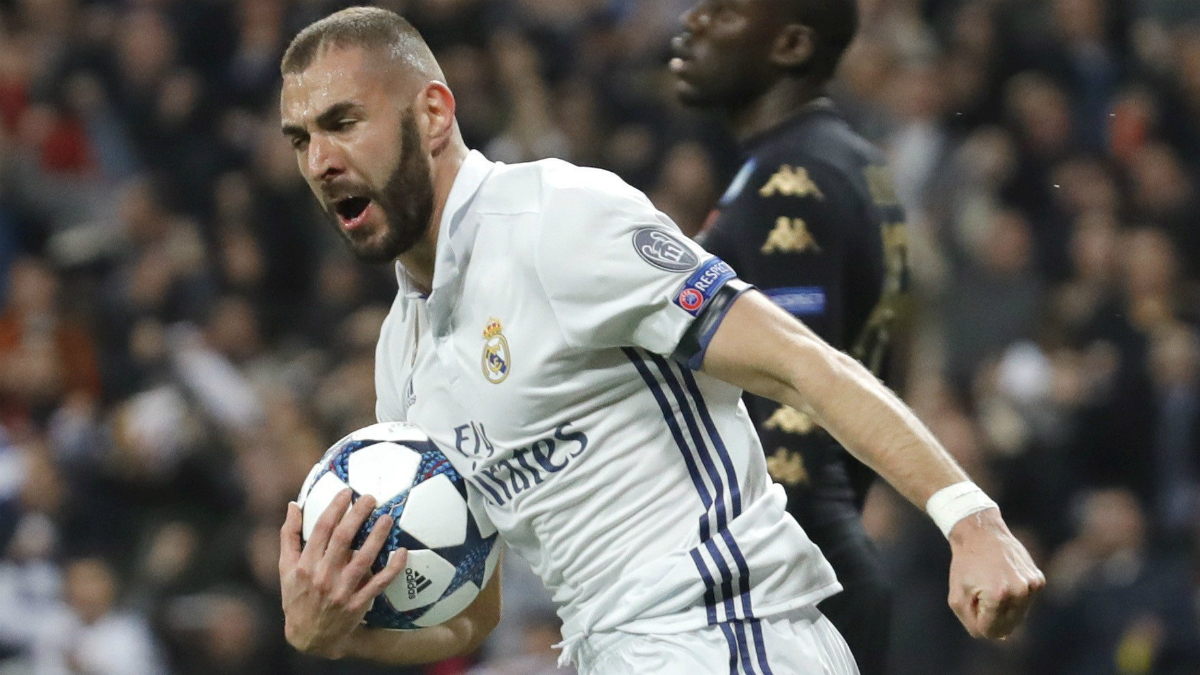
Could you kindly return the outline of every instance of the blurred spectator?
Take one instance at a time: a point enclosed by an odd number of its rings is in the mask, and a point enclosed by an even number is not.
[[[1161,329],[1153,336],[1149,356],[1149,367],[1155,393],[1156,416],[1152,438],[1154,474],[1149,492],[1152,496],[1153,521],[1161,533],[1171,539],[1184,538],[1200,526],[1200,339],[1193,328],[1185,325],[1172,325]]]
[[[99,371],[92,339],[85,326],[65,316],[61,309],[58,278],[41,262],[31,258],[23,258],[12,265],[9,287],[9,301],[0,317],[0,423],[9,426],[22,426],[33,421],[44,422],[48,414],[69,395],[76,395],[88,400],[98,400],[101,394]]]
[[[1200,261],[1200,234],[1196,226],[1196,218],[1200,211],[1200,183],[1194,174],[1189,175],[1173,150],[1165,144],[1153,143],[1144,146],[1134,153],[1129,164],[1133,216],[1136,222],[1156,225],[1169,234],[1179,251],[1185,255],[1187,261]],[[1194,277],[1200,270],[1190,268],[1191,262],[1187,271]]]
[[[1147,524],[1137,500],[1126,490],[1105,490],[1086,494],[1082,499],[1076,538],[1063,545],[1047,566],[1049,595],[1033,617],[1028,631],[1033,643],[1029,672],[1055,675],[1137,673],[1160,675],[1192,673],[1200,658],[1200,639],[1195,608],[1187,589],[1186,569],[1151,552],[1147,544]]]
[[[1015,340],[1033,337],[1040,310],[1040,286],[1032,264],[1033,244],[1028,222],[1021,213],[1014,211],[996,211],[990,218],[977,248],[969,253],[970,257],[958,281],[949,291],[946,301],[945,328],[948,373],[955,381],[964,382],[987,358]]]
[[[499,34],[492,42],[491,49],[502,82],[509,93],[510,121],[508,128],[490,142],[484,151],[493,160],[512,163],[567,155],[567,139],[557,127],[550,109],[550,93],[541,75],[541,66],[535,48],[521,37],[510,34]]]
[[[710,154],[697,142],[682,142],[675,145],[666,155],[658,183],[649,195],[656,207],[668,215],[688,236],[694,236],[701,230],[717,197],[714,171]]]
[[[96,557],[74,560],[66,567],[64,582],[64,603],[50,614],[39,627],[33,650],[34,674],[51,675],[85,672],[100,675],[156,675],[167,672],[148,624],[139,615],[118,609],[119,587],[115,572],[106,562]]]

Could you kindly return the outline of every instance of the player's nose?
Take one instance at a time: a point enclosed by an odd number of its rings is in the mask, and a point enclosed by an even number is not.
[[[343,159],[335,144],[322,135],[314,134],[310,140],[307,150],[306,163],[306,170],[311,180],[318,181],[324,180],[343,172],[345,168]]]

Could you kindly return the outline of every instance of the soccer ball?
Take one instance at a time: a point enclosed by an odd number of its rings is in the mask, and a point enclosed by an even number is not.
[[[407,423],[380,423],[361,429],[336,442],[309,473],[297,499],[303,513],[302,537],[306,543],[323,511],[340,491],[350,486],[355,500],[363,494],[375,497],[377,506],[355,538],[353,548],[360,548],[375,521],[387,513],[395,519],[391,534],[371,569],[377,572],[385,565],[391,553],[400,547],[408,550],[407,568],[376,598],[366,615],[366,624],[376,628],[415,629],[444,623],[468,607],[494,572],[499,553],[495,528],[487,518],[468,507],[466,482],[432,441],[419,428]]]

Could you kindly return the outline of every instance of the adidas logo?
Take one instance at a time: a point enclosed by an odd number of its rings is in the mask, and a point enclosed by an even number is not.
[[[420,573],[410,569],[405,570],[406,579],[407,595],[410,600],[414,599],[421,592],[425,590],[433,583]]]

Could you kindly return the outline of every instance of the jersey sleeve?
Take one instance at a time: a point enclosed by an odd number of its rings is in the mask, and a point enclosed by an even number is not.
[[[669,218],[656,210],[644,195],[610,174],[599,172],[588,188],[558,190],[547,206],[546,224],[538,239],[535,260],[537,274],[567,343],[577,347],[637,347],[698,364],[711,336],[731,301],[728,295],[743,288],[730,266],[685,236]],[[687,335],[692,327],[703,328],[701,335]]]

